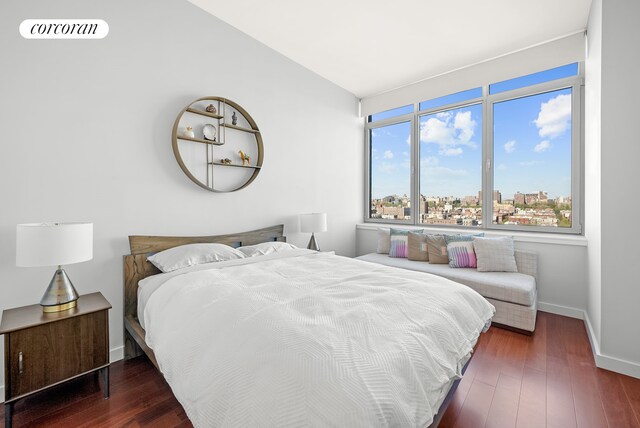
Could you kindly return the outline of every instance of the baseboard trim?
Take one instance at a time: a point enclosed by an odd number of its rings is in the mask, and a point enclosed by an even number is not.
[[[115,362],[124,358],[124,346],[118,346],[120,347],[112,348],[110,351],[110,356],[109,354],[110,362],[111,363]],[[5,398],[4,389],[5,389],[4,385],[0,385],[0,403],[4,403],[4,396]]]
[[[548,303],[542,302],[538,302],[538,310],[541,311],[555,314],[569,317],[584,320],[584,310],[566,306]]]
[[[589,340],[591,345],[594,358],[597,367],[640,379],[640,364],[607,355],[601,353],[600,346],[587,313],[584,311],[584,320]]]
[[[124,358],[124,346],[118,346],[120,347],[112,348],[110,351],[110,363],[120,360]]]

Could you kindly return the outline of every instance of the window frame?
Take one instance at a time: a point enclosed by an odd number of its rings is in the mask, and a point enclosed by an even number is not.
[[[439,229],[460,229],[476,231],[480,230],[495,231],[511,231],[537,233],[574,234],[583,234],[584,154],[584,136],[583,127],[584,103],[584,62],[578,62],[578,74],[576,75],[489,95],[489,84],[482,85],[482,97],[467,100],[424,110],[419,110],[420,101],[414,103],[413,113],[371,122],[365,116],[365,203],[364,222],[410,225]],[[494,138],[493,107],[495,103],[571,88],[572,93],[571,132],[571,175],[572,225],[568,228],[537,226],[507,225],[493,224],[494,160]],[[436,225],[420,223],[420,196],[420,118],[426,115],[477,104],[482,104],[482,188],[483,200],[482,225],[472,227],[453,225]],[[408,121],[411,127],[410,167],[411,183],[410,189],[411,211],[411,220],[370,219],[371,195],[371,130]]]
[[[471,106],[480,105],[482,112],[482,129],[481,150],[482,164],[484,164],[484,144],[482,144],[484,137],[485,122],[484,117],[484,96],[482,96],[467,100],[420,111],[416,113],[416,123],[417,131],[415,135],[415,143],[417,154],[417,160],[415,176],[416,184],[416,192],[415,197],[417,214],[415,225],[429,227],[452,227],[457,228],[464,227],[471,230],[477,230],[482,228],[482,226],[468,227],[456,225],[434,225],[420,222],[420,209],[419,205],[420,199],[420,143],[420,122],[422,117],[435,114],[442,112]],[[482,174],[481,181],[481,186],[484,186],[484,174]],[[485,90],[484,86],[482,91],[484,95]],[[484,222],[484,209],[483,211],[483,224]]]
[[[414,209],[413,199],[415,190],[414,175],[414,159],[413,141],[415,134],[415,123],[414,119],[416,106],[414,102],[414,112],[399,116],[384,119],[374,122],[367,122],[365,126],[365,221],[373,223],[387,223],[411,225],[415,224]],[[410,184],[409,197],[411,201],[411,220],[397,220],[370,218],[371,200],[371,130],[406,122],[410,123],[410,136],[411,140],[410,153]]]

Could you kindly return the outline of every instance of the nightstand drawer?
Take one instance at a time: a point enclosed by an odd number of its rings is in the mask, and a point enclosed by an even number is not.
[[[9,360],[8,365],[10,378],[9,382],[10,388],[6,398],[11,399],[37,390],[83,373],[91,371],[108,364],[108,312],[104,310],[32,327],[10,333],[8,338],[9,350]]]

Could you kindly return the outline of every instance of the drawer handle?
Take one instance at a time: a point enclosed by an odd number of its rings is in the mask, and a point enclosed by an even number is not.
[[[18,356],[19,370],[19,374],[22,374],[23,372],[23,353],[21,352],[19,352]]]

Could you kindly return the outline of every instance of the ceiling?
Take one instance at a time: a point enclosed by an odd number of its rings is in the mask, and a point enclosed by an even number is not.
[[[298,0],[189,0],[189,1],[296,62],[361,98],[373,95],[538,44],[582,31],[586,28],[591,0],[396,0],[324,0],[320,1]]]

